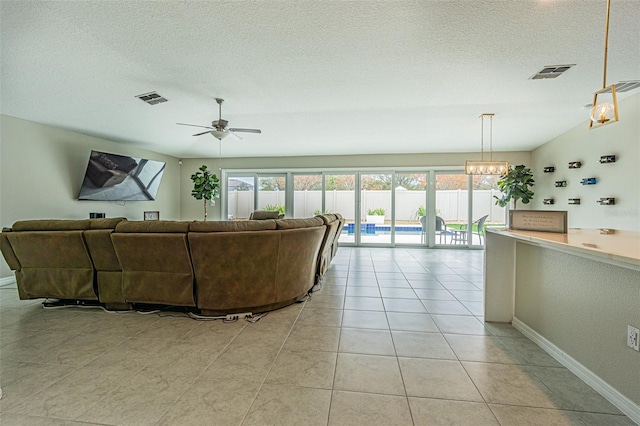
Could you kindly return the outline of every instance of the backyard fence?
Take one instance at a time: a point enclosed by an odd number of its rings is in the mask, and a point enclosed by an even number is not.
[[[248,218],[252,210],[263,209],[268,205],[275,206],[285,204],[285,191],[259,191],[258,207],[254,209],[254,190],[242,191],[235,190],[228,192],[228,213],[231,218]],[[468,190],[436,190],[436,214],[441,217],[447,222],[466,222],[468,207]],[[483,216],[488,215],[487,222],[498,223],[504,223],[505,217],[505,208],[495,205],[494,195],[501,195],[500,190],[473,190],[473,219],[476,220]],[[395,194],[396,221],[418,221],[418,208],[426,205],[426,195],[424,191],[397,190]],[[354,221],[355,215],[355,191],[326,191],[325,210],[339,213],[349,221]],[[294,191],[294,217],[300,218],[313,216],[322,209],[322,191],[303,190],[305,191]],[[361,220],[365,222],[367,210],[383,208],[386,212],[386,220],[391,220],[391,190],[363,190],[361,194],[362,214]]]

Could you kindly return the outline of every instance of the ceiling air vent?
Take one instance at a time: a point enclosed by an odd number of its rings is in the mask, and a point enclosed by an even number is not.
[[[640,80],[632,80],[628,81],[623,81],[616,83],[615,84],[617,93],[627,92],[635,89],[639,87],[640,87]],[[602,92],[600,93],[606,93],[612,91],[609,89]]]
[[[134,96],[151,105],[153,105],[161,103],[167,102],[167,99],[163,97],[156,92],[151,92],[143,94]]]
[[[556,65],[546,66],[540,71],[529,78],[533,80],[545,79],[556,78],[563,74],[566,71],[576,64],[570,64],[568,65]]]

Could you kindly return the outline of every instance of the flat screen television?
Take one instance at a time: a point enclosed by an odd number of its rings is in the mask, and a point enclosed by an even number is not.
[[[90,156],[78,199],[83,200],[116,201],[142,201],[155,200],[166,164],[165,162],[157,161],[102,152],[92,150]]]

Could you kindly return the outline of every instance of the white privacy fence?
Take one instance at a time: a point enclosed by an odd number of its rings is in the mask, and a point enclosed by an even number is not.
[[[468,190],[436,190],[436,212],[447,222],[466,222],[468,207]],[[473,221],[488,214],[487,222],[504,223],[505,217],[505,208],[495,205],[494,195],[500,196],[500,190],[473,190]],[[426,196],[424,191],[403,191],[397,190],[395,195],[396,221],[417,221],[417,211],[420,206],[426,206]],[[349,221],[353,221],[355,217],[355,196],[354,191],[335,190],[326,192],[325,210],[338,213]],[[311,217],[322,208],[322,191],[303,190],[305,191],[294,191],[294,217]],[[254,209],[254,191],[235,191],[228,191],[228,214],[234,218],[247,218]],[[386,210],[386,219],[391,220],[391,190],[363,190],[361,194],[362,208],[361,212],[363,221],[368,210],[382,208]],[[268,205],[285,205],[285,191],[260,191],[258,209],[263,209]]]

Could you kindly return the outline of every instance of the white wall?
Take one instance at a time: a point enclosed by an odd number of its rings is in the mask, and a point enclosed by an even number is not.
[[[532,161],[535,181],[533,209],[568,210],[569,227],[580,228],[610,228],[640,231],[640,93],[619,101],[619,122],[590,130],[586,121],[536,149],[532,153]],[[601,197],[616,197],[616,206],[601,206],[595,202]],[[604,164],[597,163],[601,156],[614,154],[618,157],[616,163]],[[579,180],[596,176],[598,182],[594,185],[580,185]],[[581,169],[567,169],[570,161],[582,161]],[[568,180],[568,187],[554,188],[555,181]],[[581,198],[581,205],[568,205],[568,198]],[[542,205],[543,198],[554,198],[555,205]],[[555,173],[542,173],[545,166],[555,166]]]
[[[18,220],[51,218],[60,219],[83,219],[89,217],[89,212],[105,212],[107,217],[126,217],[132,220],[141,220],[145,210],[159,211],[161,219],[180,219],[180,185],[178,160],[172,157],[85,135],[74,132],[2,115],[0,119],[0,226],[9,227]],[[105,202],[97,201],[77,201],[91,149],[118,154],[135,156],[167,162],[156,201]],[[12,273],[2,258],[0,262],[0,277],[9,277]]]

